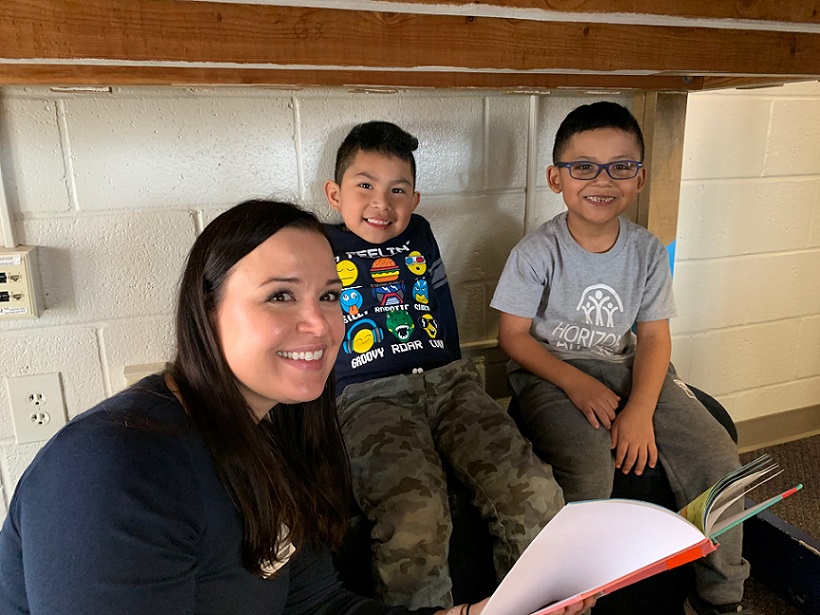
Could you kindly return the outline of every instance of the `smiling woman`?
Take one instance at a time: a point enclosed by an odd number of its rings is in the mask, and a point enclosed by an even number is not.
[[[20,481],[0,536],[0,611],[4,613],[113,613],[143,615],[210,613],[404,613],[405,609],[388,609],[340,589],[326,547],[338,544],[346,529],[350,480],[346,457],[335,414],[332,386],[326,386],[343,333],[338,300],[340,285],[328,241],[316,217],[289,204],[253,200],[223,213],[202,232],[191,249],[182,279],[177,310],[177,356],[167,374],[151,376],[75,418],[41,450]]]
[[[224,356],[246,400],[261,420],[275,403],[297,403],[312,400],[320,396],[332,368],[344,331],[339,301],[341,286],[330,247],[325,237],[314,230],[286,228],[266,240],[237,263],[225,283],[216,313],[216,322]]]

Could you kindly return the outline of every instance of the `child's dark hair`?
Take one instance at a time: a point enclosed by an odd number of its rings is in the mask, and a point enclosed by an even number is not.
[[[393,155],[410,164],[413,182],[415,186],[416,174],[416,165],[413,153],[418,147],[418,139],[391,122],[380,121],[371,121],[354,126],[338,149],[336,157],[334,180],[337,184],[341,184],[344,173],[348,169],[359,150],[377,152],[384,155]]]
[[[622,130],[635,136],[640,148],[640,158],[639,162],[643,162],[644,154],[644,142],[641,129],[637,121],[628,109],[617,103],[605,101],[600,101],[595,103],[579,106],[569,113],[562,122],[556,134],[553,150],[553,164],[562,162],[561,157],[572,136],[578,133],[593,130],[607,128],[614,128]]]

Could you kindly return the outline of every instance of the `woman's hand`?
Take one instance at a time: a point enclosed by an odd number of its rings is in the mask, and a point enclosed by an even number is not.
[[[595,605],[597,599],[591,596],[582,602],[576,603],[567,607],[561,611],[556,611],[553,615],[579,615],[585,613]]]
[[[581,615],[593,607],[597,598],[591,597],[582,602],[576,603],[556,612],[550,615]],[[470,605],[469,610],[469,615],[481,615],[483,610],[489,599],[489,598]],[[457,615],[467,615],[466,608],[462,609],[460,606],[454,607]],[[435,615],[443,615],[449,611],[441,611]]]
[[[488,598],[476,603],[467,603],[456,605],[449,609],[436,611],[434,615],[480,615],[489,599]]]

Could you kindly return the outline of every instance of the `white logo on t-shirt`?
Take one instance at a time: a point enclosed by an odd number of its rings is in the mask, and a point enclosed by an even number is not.
[[[611,328],[615,327],[613,315],[624,310],[622,302],[616,291],[606,284],[597,284],[588,287],[584,290],[576,310],[585,313],[585,324]]]

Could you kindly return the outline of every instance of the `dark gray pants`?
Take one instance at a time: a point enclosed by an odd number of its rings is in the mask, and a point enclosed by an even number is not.
[[[534,447],[539,456],[550,464],[568,502],[611,497],[615,469],[609,430],[602,428],[595,430],[560,388],[530,373],[520,371],[509,374],[509,381],[516,395]],[[680,509],[726,474],[740,465],[736,446],[726,431],[709,413],[676,375],[670,365],[653,419],[659,457]],[[742,530],[740,526],[721,536],[719,550],[695,564],[697,593],[704,599],[716,605],[741,601],[744,583],[749,574],[749,565],[742,557]],[[633,364],[590,359],[567,361],[573,366],[604,383],[624,400],[630,395]],[[743,505],[740,501],[735,507],[738,513]]]

